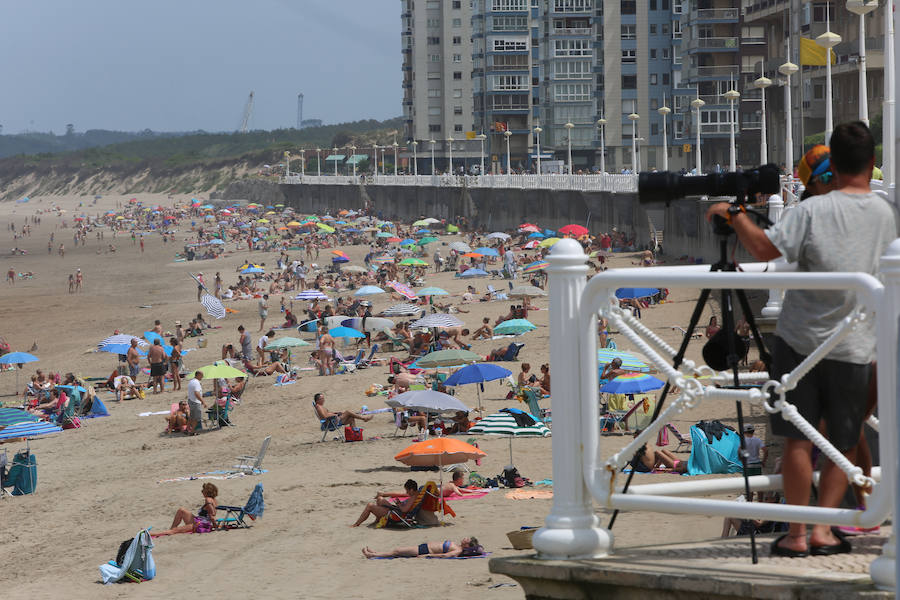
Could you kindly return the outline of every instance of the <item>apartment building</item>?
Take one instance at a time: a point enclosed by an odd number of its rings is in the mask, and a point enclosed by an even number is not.
[[[431,173],[431,149],[433,144],[436,170],[447,171],[452,156],[455,169],[478,163],[480,152],[478,139],[472,139],[475,126],[473,115],[471,0],[401,0],[401,37],[403,80],[403,110],[408,157],[417,156],[419,174]],[[414,140],[417,144],[414,154],[411,145]],[[410,165],[408,172],[416,170]]]

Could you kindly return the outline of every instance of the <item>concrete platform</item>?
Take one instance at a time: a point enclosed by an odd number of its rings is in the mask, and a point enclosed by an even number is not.
[[[772,600],[831,600],[895,598],[893,593],[876,590],[868,574],[870,563],[881,554],[881,549],[891,534],[884,526],[878,535],[855,536],[851,538],[852,554],[794,559],[770,556],[770,545],[776,536],[757,537],[758,565],[751,564],[749,536],[672,545],[633,547],[617,550],[615,556],[591,561],[538,561],[533,556],[497,558],[490,561],[491,572],[507,575],[521,584],[528,600],[633,600],[651,598],[686,600],[748,598]]]

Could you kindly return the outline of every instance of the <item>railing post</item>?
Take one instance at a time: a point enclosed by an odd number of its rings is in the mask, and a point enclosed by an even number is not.
[[[876,324],[878,344],[877,350],[878,372],[878,418],[885,426],[880,428],[879,437],[880,460],[882,469],[882,479],[878,486],[884,486],[894,494],[894,511],[893,524],[900,513],[900,494],[897,490],[898,472],[898,451],[897,436],[900,431],[900,413],[895,406],[900,394],[897,375],[898,361],[898,339],[900,311],[900,238],[891,243],[880,261],[880,271],[885,288],[885,293],[878,311]],[[895,525],[890,538],[883,547],[883,554],[873,561],[870,567],[870,575],[877,588],[894,590],[900,577],[896,557],[898,553]]]
[[[761,310],[762,317],[776,318],[780,315],[782,308],[783,291],[775,289],[770,289],[767,303]],[[785,203],[779,195],[770,195],[768,202],[768,218],[773,224],[778,222],[783,211]],[[782,257],[776,260],[784,262],[786,260]]]
[[[548,259],[550,302],[549,314],[551,367],[554,377],[554,416],[552,446],[552,457],[554,490],[553,505],[543,527],[534,534],[533,545],[541,559],[568,559],[601,557],[607,555],[612,545],[612,536],[609,531],[598,527],[598,521],[593,512],[591,497],[583,479],[582,426],[580,353],[582,348],[581,338],[585,335],[596,335],[595,331],[583,331],[585,323],[578,323],[579,307],[588,272],[585,255],[576,240],[564,239],[553,246]]]

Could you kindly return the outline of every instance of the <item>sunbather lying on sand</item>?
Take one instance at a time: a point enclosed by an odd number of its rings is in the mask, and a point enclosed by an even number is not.
[[[436,558],[450,558],[462,556],[480,556],[485,553],[483,548],[473,536],[461,539],[458,543],[447,540],[440,542],[427,542],[414,546],[396,548],[389,552],[376,552],[367,547],[363,548],[362,553],[368,559],[377,558],[418,557],[424,556]]]
[[[213,483],[204,483],[201,489],[204,499],[204,503],[195,517],[190,510],[182,507],[178,509],[170,529],[150,534],[153,538],[181,533],[206,533],[217,527],[217,523],[215,519],[217,504],[216,498],[218,494],[218,488]]]

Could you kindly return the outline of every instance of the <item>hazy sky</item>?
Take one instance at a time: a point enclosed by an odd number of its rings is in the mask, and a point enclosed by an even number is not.
[[[304,93],[304,118],[319,118],[329,123],[368,118],[384,119],[401,115],[400,3],[395,0],[59,0],[20,1],[0,0],[4,18],[0,30],[0,69],[4,89],[0,97],[0,123],[5,134],[31,130],[63,132],[67,123],[74,123],[77,132],[95,128],[125,130],[149,128],[160,131],[188,130],[227,131],[238,129],[249,92],[256,92],[250,128],[271,129],[296,125],[297,93]]]

